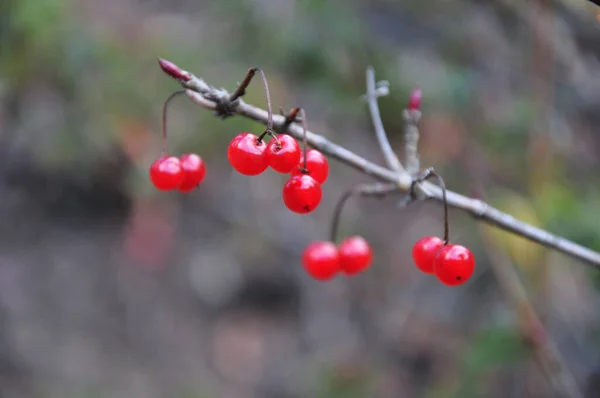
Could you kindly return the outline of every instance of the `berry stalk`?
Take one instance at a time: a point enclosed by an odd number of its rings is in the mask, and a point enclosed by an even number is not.
[[[437,180],[438,184],[442,190],[442,198],[444,209],[444,245],[448,245],[449,241],[449,224],[448,205],[446,191],[446,187],[443,179],[440,175],[435,172],[434,168],[427,168],[421,175],[416,177],[413,182],[413,186],[417,183],[421,182],[433,177]]]
[[[267,127],[265,131],[260,135],[258,139],[258,144],[262,141],[267,134],[271,136],[272,138],[276,140],[278,146],[280,145],[278,140],[273,130],[273,114],[269,88],[267,79],[265,74],[262,69],[256,68],[260,75],[264,86],[267,104]]]
[[[167,129],[166,125],[167,121],[167,111],[168,105],[172,99],[181,94],[185,94],[186,90],[180,90],[171,94],[163,104],[162,117],[162,137],[163,141],[162,146],[162,155],[166,157],[168,153],[167,140]]]
[[[307,124],[306,113],[305,111],[302,107],[301,110],[300,108],[303,131],[303,155],[304,153],[303,160],[303,172],[308,172],[307,163],[307,153],[308,149],[307,134]]]

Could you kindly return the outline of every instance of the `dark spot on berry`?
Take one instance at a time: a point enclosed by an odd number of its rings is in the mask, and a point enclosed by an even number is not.
[[[311,210],[310,207],[311,206],[306,205],[302,208],[307,212],[309,212]]]
[[[457,276],[456,279],[460,281],[461,279],[462,281],[462,276]]]

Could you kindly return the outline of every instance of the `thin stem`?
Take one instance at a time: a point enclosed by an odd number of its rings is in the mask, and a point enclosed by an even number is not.
[[[442,198],[444,209],[444,243],[446,246],[449,242],[449,225],[448,204],[446,192],[446,187],[443,179],[440,175],[435,172],[433,168],[427,168],[421,175],[416,177],[413,182],[413,186],[417,183],[424,181],[432,177],[436,179],[442,191]]]
[[[398,191],[396,184],[374,183],[366,183],[356,185],[344,193],[340,198],[335,208],[332,221],[330,238],[332,242],[336,243],[339,225],[341,217],[341,213],[345,204],[349,198],[356,195],[365,196],[371,196],[384,197],[387,195]]]
[[[162,113],[162,136],[163,140],[162,147],[162,156],[168,156],[167,137],[167,129],[166,125],[167,119],[167,110],[169,102],[175,97],[181,94],[185,94],[187,90],[179,90],[170,95],[164,103]]]
[[[247,88],[255,74],[258,69],[257,67],[251,67],[247,72],[243,80],[229,98],[229,101],[232,102],[236,100],[240,97],[244,95]]]
[[[270,94],[268,83],[266,76],[263,70],[259,68],[256,68],[260,75],[264,86],[267,104],[267,127],[265,131],[261,135],[258,139],[258,142],[262,141],[265,135],[269,135],[276,140],[278,146],[280,145],[275,134],[273,130],[273,115]]]
[[[332,221],[331,230],[330,236],[331,242],[336,243],[339,224],[343,208],[348,199],[352,197],[355,192],[354,188],[345,192],[340,198],[335,208]]]
[[[303,151],[304,155],[303,166],[303,170],[304,172],[308,172],[307,165],[307,153],[308,149],[307,134],[308,129],[307,126],[307,122],[306,113],[305,111],[302,107],[300,110],[302,122],[303,132]]]

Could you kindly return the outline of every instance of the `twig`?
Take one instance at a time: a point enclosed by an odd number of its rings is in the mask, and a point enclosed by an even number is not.
[[[420,136],[418,127],[418,123],[421,117],[421,113],[419,109],[420,105],[420,89],[416,89],[411,95],[411,100],[408,108],[404,110],[403,115],[405,127],[404,138],[405,156],[404,160],[407,171],[412,174],[418,172],[420,169],[420,159],[418,153],[418,144]],[[414,96],[418,96],[418,100],[414,98]]]
[[[520,221],[480,200],[469,198],[451,191],[447,191],[447,200],[450,207],[460,209],[485,222],[540,244],[568,255],[596,268],[600,268],[600,253],[591,250],[559,236]],[[399,191],[406,193],[410,191],[412,183],[412,177],[406,171],[396,172],[375,164],[356,154],[330,141],[324,137],[311,132],[307,132],[307,141],[311,146],[336,159],[379,180],[396,184]],[[230,95],[226,90],[212,87],[203,80],[193,75],[188,82],[180,81],[181,86],[188,89],[186,93],[191,100],[204,108],[215,111],[219,109],[219,104],[227,103]],[[246,103],[241,98],[230,106],[233,113],[266,124],[267,122],[267,111]],[[420,184],[426,198],[442,202],[442,189],[426,181]],[[292,123],[285,131],[297,139],[302,139],[302,127]],[[280,129],[286,120],[283,116],[274,115],[274,125]]]
[[[251,81],[258,69],[257,67],[251,67],[242,81],[231,95],[229,99],[230,102],[234,102],[241,96],[245,95],[246,90]]]
[[[389,168],[395,171],[400,172],[405,170],[396,154],[394,153],[384,128],[377,102],[378,95],[374,69],[370,66],[366,72],[366,78],[367,90],[366,97],[377,139],[384,156],[385,161]]]
[[[301,118],[298,118],[298,114],[300,110],[300,108],[299,107],[295,107],[290,110],[289,113],[285,114],[282,108],[280,108],[280,114],[285,117],[285,121],[281,127],[283,130],[287,129],[290,124],[294,122],[302,122]]]
[[[536,361],[555,393],[561,397],[576,398],[581,398],[582,395],[572,375],[564,364],[559,352],[540,320],[527,296],[525,289],[511,261],[496,246],[486,235],[484,228],[480,225],[480,232],[484,239],[484,244],[486,248],[492,269],[504,294],[509,300],[511,305],[516,309],[520,330],[525,341],[531,348]]]

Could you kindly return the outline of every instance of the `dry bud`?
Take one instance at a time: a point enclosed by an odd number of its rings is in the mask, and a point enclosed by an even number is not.
[[[191,78],[190,74],[182,70],[175,64],[167,60],[158,57],[158,61],[161,68],[165,73],[173,78],[178,80],[189,81]]]

